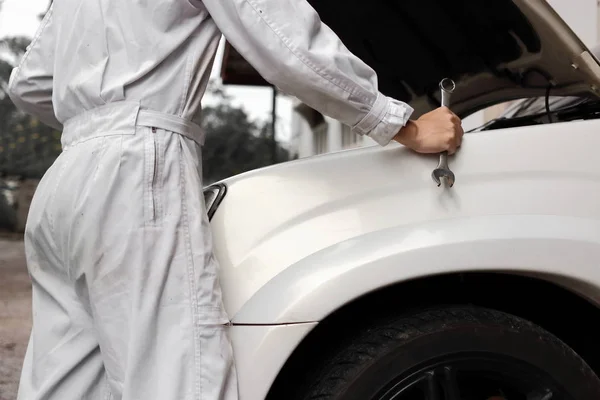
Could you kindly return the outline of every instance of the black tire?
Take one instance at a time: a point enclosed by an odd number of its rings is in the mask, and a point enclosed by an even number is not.
[[[306,400],[372,400],[387,399],[382,394],[390,388],[391,382],[404,378],[403,384],[409,375],[416,376],[417,371],[425,371],[428,364],[449,357],[497,357],[515,366],[515,374],[522,377],[525,383],[539,378],[541,386],[547,387],[554,393],[549,397],[541,394],[539,399],[600,400],[600,380],[587,364],[570,348],[550,333],[527,321],[498,311],[472,307],[448,307],[419,311],[408,315],[387,319],[354,335],[313,373],[310,387],[285,397]],[[436,397],[429,394],[430,398],[468,400],[477,398],[481,400],[488,398],[487,394],[463,394],[468,390],[463,388],[460,396],[447,395]],[[424,397],[400,395],[392,399],[428,399],[424,391]],[[509,400],[526,398],[502,393]],[[489,396],[501,394],[491,392]],[[447,388],[441,387],[442,393]]]

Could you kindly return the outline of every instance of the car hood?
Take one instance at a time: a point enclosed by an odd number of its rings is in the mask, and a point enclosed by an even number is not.
[[[450,77],[458,84],[451,100],[451,108],[462,117],[491,105],[521,98],[543,96],[550,85],[552,95],[584,95],[597,96],[600,85],[600,65],[597,59],[545,0],[430,0],[406,1],[370,0],[367,7],[362,0],[347,0],[341,8],[339,3],[325,0],[309,0],[324,22],[337,33],[349,49],[377,71],[381,92],[408,103],[415,107],[415,117],[439,106],[439,80]]]

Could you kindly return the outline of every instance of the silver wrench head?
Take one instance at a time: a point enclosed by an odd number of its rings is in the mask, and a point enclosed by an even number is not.
[[[456,86],[454,81],[449,78],[445,78],[440,81],[439,86],[441,90],[446,92],[451,93],[455,90]]]
[[[437,168],[433,170],[432,175],[433,180],[436,182],[438,187],[441,185],[443,180],[445,179],[451,188],[454,184],[455,180],[455,176],[453,172],[451,170],[443,168]]]
[[[449,107],[450,101],[450,97],[455,89],[455,82],[451,79],[445,78],[440,81],[439,85],[441,96],[440,101],[441,99],[441,106]]]

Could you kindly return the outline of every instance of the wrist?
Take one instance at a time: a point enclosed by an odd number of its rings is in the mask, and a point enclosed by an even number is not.
[[[417,135],[417,124],[412,120],[408,120],[405,125],[405,126],[400,129],[393,139],[394,140],[403,145],[410,147],[409,143],[413,143]]]

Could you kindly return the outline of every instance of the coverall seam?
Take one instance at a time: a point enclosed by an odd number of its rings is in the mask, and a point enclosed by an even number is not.
[[[188,211],[186,199],[184,164],[181,138],[179,138],[179,145],[180,183],[181,187],[180,192],[181,197],[182,217],[185,250],[186,256],[186,264],[187,268],[190,303],[191,309],[192,331],[192,335],[194,350],[194,374],[196,397],[197,400],[202,400],[203,392],[201,381],[201,350],[198,341],[199,336],[197,319],[198,317],[198,305],[196,295],[196,286],[194,280],[194,270],[193,259],[191,249],[191,240],[189,226]]]
[[[347,88],[341,85],[337,82],[324,71],[322,71],[317,68],[309,61],[304,59],[301,55],[297,53],[296,49],[291,46],[291,43],[287,37],[280,33],[279,29],[273,27],[270,21],[266,18],[258,5],[252,0],[244,0],[250,5],[257,15],[275,34],[294,56],[312,71],[319,76],[345,92],[353,96],[358,94],[362,100],[367,100],[367,98],[359,94],[359,90]]]
[[[101,77],[100,82],[100,86],[98,94],[98,98],[105,104],[107,104],[107,100],[104,97],[103,93],[102,86],[108,65],[108,61],[107,61],[104,66]],[[103,23],[106,27],[104,11],[102,7],[102,3],[98,1],[98,5],[100,9],[100,15]],[[110,54],[108,46],[108,39],[103,42],[105,43],[105,47],[104,49],[106,53],[107,57],[107,59],[110,58]]]
[[[70,152],[64,152],[62,153],[64,160],[64,162],[58,172],[58,175],[55,184],[48,202],[49,206],[54,204],[59,184],[62,180],[62,177],[70,160]],[[55,220],[55,215],[53,211],[56,208],[51,206],[48,208],[49,218],[49,229],[51,234],[51,238],[52,246],[57,255],[60,259],[61,263],[63,262],[62,258],[63,258],[60,254],[58,247],[56,243]],[[70,274],[68,271],[67,273],[70,278]]]
[[[185,109],[185,102],[188,97],[189,93],[192,83],[192,73],[193,61],[199,58],[203,50],[199,48],[199,44],[196,44],[191,53],[186,58],[186,70],[185,77],[184,88],[178,112],[179,117],[183,117]],[[198,11],[198,8],[193,5],[188,1],[191,7]]]
[[[112,400],[113,398],[112,392],[111,392],[110,388],[110,384],[108,374],[105,367],[105,380],[104,384],[105,390],[106,391],[103,400]]]
[[[101,137],[100,146],[98,158],[98,162],[94,171],[94,174],[91,180],[94,182],[97,180],[99,170],[100,170],[101,166],[103,166],[103,162],[102,159],[106,152],[108,147],[108,142],[107,144],[106,136],[102,136],[104,137]]]
[[[129,136],[134,135],[127,130],[121,130],[119,131],[108,131],[101,134],[83,138],[69,143],[64,146],[65,151],[68,149],[73,148],[89,141],[103,139],[113,136]]]
[[[13,78],[9,83],[9,87],[8,88],[9,92],[12,92],[17,81],[20,77],[22,68],[29,56],[31,52],[39,40],[41,36],[46,29],[53,14],[53,5],[51,5],[42,22],[35,36],[32,40],[23,56],[20,61],[15,74]]]
[[[186,64],[184,82],[184,86],[178,109],[177,115],[182,116],[185,108],[185,101],[188,95],[189,89],[191,85],[191,57],[188,55],[186,58]]]

